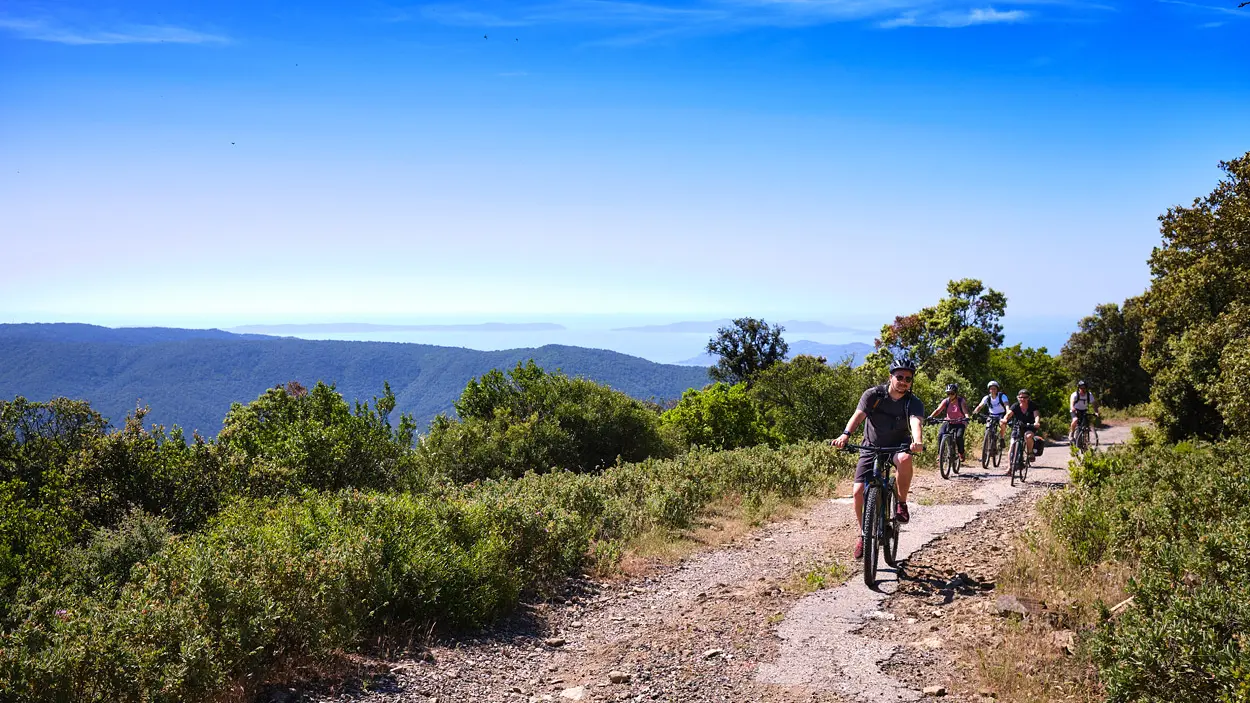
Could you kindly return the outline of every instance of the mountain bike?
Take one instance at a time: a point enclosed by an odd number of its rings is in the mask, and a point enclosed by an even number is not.
[[[898,453],[911,453],[908,445],[893,447],[878,447],[848,443],[843,449],[872,453],[874,457],[872,470],[865,481],[863,518],[861,528],[861,536],[863,540],[863,576],[865,584],[871,589],[876,590],[876,577],[878,562],[878,549],[883,553],[886,563],[892,567],[897,566],[897,555],[900,527],[896,514],[897,497],[895,480],[891,474],[894,455]]]
[[[1026,424],[1013,418],[1008,424],[1012,427],[1012,432],[1008,459],[1011,478],[1011,485],[1015,487],[1017,476],[1021,483],[1026,482],[1030,457],[1027,456],[1027,450],[1023,428]],[[1042,441],[1035,433],[1034,442]]]
[[[961,466],[958,454],[957,441],[951,421],[947,419],[927,418],[925,424],[940,425],[948,425],[945,432],[940,432],[938,455],[940,475],[945,479],[949,479],[952,472],[958,474]]]
[[[1077,410],[1077,427],[1073,440],[1073,444],[1079,457],[1083,457],[1085,453],[1097,451],[1099,444],[1097,430],[1090,423],[1088,410]]]
[[[991,465],[997,468],[1000,464],[1004,443],[999,432],[1001,416],[987,415],[981,455],[981,462],[984,469],[989,469]]]

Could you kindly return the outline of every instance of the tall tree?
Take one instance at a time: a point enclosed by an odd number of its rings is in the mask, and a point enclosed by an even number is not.
[[[1000,347],[1003,342],[1001,319],[1005,312],[1007,300],[1005,295],[993,289],[988,289],[977,278],[948,282],[947,295],[934,306],[924,308],[915,314],[896,317],[894,322],[883,327],[874,354],[876,364],[888,363],[888,358],[901,354],[909,355],[927,374],[934,375],[948,367],[967,379],[980,379],[986,375],[990,350]]]
[[[1249,365],[1244,349],[1250,342],[1250,151],[1240,158],[1219,164],[1226,176],[1208,196],[1195,199],[1191,207],[1172,206],[1160,219],[1163,244],[1155,248],[1149,260],[1153,284],[1143,297],[1142,367],[1153,376],[1151,396],[1155,403],[1158,425],[1171,437],[1224,435],[1226,429],[1246,434],[1250,427],[1228,421],[1242,415],[1248,401],[1244,373]]]
[[[770,326],[762,319],[746,317],[733,320],[732,326],[719,328],[716,336],[710,339],[707,346],[707,352],[720,357],[717,363],[709,372],[714,380],[731,384],[750,381],[754,375],[785,359],[789,349],[788,344],[781,336],[785,329],[779,325]]]
[[[1101,402],[1112,407],[1123,407],[1149,400],[1150,376],[1140,365],[1141,350],[1142,304],[1140,298],[1131,298],[1125,301],[1123,308],[1113,303],[1096,306],[1094,314],[1080,320],[1077,332],[1073,333],[1062,349],[1061,359],[1074,377],[1086,380],[1094,391],[1100,394]]]

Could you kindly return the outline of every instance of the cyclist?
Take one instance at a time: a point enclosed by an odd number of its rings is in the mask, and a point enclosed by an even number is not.
[[[856,410],[848,422],[843,433],[831,441],[832,446],[840,448],[846,445],[850,436],[866,418],[867,422],[865,430],[866,444],[880,447],[897,446],[910,443],[910,452],[923,452],[922,424],[924,416],[923,403],[911,392],[916,366],[910,359],[899,357],[892,362],[888,383],[870,388],[863,393]],[[897,484],[898,502],[895,514],[900,523],[908,523],[910,518],[906,501],[913,474],[913,462],[910,454],[900,452],[894,456],[894,463],[897,468]],[[864,501],[864,485],[872,470],[874,455],[862,452],[856,470],[853,497],[857,524],[861,524]],[[862,535],[855,546],[854,555],[857,560],[863,556]]]
[[[979,413],[984,406],[991,418],[1001,421],[1002,417],[1008,412],[1010,403],[1008,396],[1000,391],[1000,387],[997,381],[991,380],[987,386],[987,393],[973,411],[973,415]],[[1005,437],[1005,429],[999,424],[1000,437]]]
[[[958,384],[952,383],[946,386],[946,397],[929,417],[935,418],[944,413],[947,422],[942,424],[939,434],[939,447],[941,441],[941,437],[949,432],[954,433],[960,464],[965,460],[965,445],[964,438],[968,414],[966,410],[966,399],[958,393]]]
[[[1021,428],[1024,434],[1027,460],[1031,463],[1034,457],[1033,447],[1035,435],[1041,422],[1040,411],[1037,405],[1031,402],[1030,394],[1027,389],[1020,389],[1017,395],[1017,402],[1011,406],[1008,412],[1004,417],[1001,424],[1006,425],[1014,418],[1018,418],[1022,424]],[[1013,467],[1009,465],[1006,473],[1010,474]]]
[[[1073,440],[1078,422],[1091,408],[1098,417],[1098,403],[1087,387],[1086,381],[1080,379],[1077,383],[1077,390],[1070,395],[1070,409],[1071,419],[1069,435],[1069,442]]]

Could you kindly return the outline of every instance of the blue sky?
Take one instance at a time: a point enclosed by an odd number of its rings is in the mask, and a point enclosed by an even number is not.
[[[468,3],[8,2],[0,8],[0,319],[198,326],[270,322],[542,319],[595,314],[632,315],[664,321],[747,315],[875,323],[937,301],[948,279],[974,276],[1009,295],[1008,326],[1071,325],[1096,304],[1137,294],[1149,283],[1145,260],[1158,240],[1157,215],[1213,189],[1219,162],[1250,150],[1250,12],[1233,1],[706,0],[698,3],[555,0]]]

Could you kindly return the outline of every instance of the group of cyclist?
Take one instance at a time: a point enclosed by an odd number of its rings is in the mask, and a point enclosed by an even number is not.
[[[911,391],[916,371],[916,364],[906,357],[894,359],[887,383],[867,389],[841,435],[831,441],[833,447],[843,448],[860,425],[866,421],[865,431],[866,443],[871,446],[886,447],[909,445],[909,452],[900,452],[892,458],[897,471],[897,522],[906,524],[910,519],[907,498],[913,476],[912,454],[924,451],[923,433],[924,405]],[[970,413],[966,410],[967,401],[959,392],[958,384],[947,384],[945,397],[927,418],[943,421],[939,437],[949,433],[954,435],[960,463],[965,460],[964,436],[967,422],[984,408],[990,418],[997,421],[999,438],[1005,437],[1006,427],[1014,420],[1020,422],[1028,461],[1034,460],[1034,444],[1041,421],[1040,409],[1027,389],[1020,389],[1012,405],[997,381],[989,381],[986,394]],[[1069,398],[1070,419],[1069,440],[1091,409],[1097,414],[1097,403],[1083,379]],[[856,468],[853,498],[857,524],[862,524],[865,480],[872,469],[873,454],[862,451]],[[863,537],[855,546],[855,559],[863,556]]]

